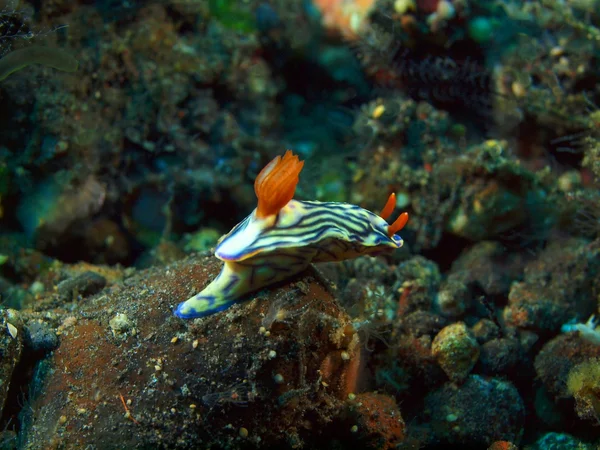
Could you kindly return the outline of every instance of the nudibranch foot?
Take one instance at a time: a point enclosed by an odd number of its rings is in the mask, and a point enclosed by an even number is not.
[[[184,319],[189,319],[205,317],[212,314],[225,310],[234,304],[237,300],[228,300],[221,298],[217,298],[213,296],[205,296],[199,293],[184,302],[180,303],[174,312],[175,316]]]
[[[202,291],[185,301],[179,304],[175,311],[176,316],[187,319],[203,317],[223,310],[229,307],[241,296],[246,292],[244,285],[243,271],[233,267],[236,263],[226,262],[218,276]]]
[[[174,313],[181,318],[188,319],[204,317],[224,310],[253,292],[299,273],[309,265],[302,260],[300,264],[284,255],[272,254],[268,256],[257,257],[252,264],[226,261],[220,273],[204,290],[178,305]]]

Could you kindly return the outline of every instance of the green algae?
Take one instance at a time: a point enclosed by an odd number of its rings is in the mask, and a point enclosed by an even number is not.
[[[251,33],[257,30],[254,16],[250,13],[239,9],[239,2],[230,0],[209,0],[209,8],[211,16],[227,28],[244,33]]]

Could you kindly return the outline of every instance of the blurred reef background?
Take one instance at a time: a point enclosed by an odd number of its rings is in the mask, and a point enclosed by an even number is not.
[[[600,0],[0,0],[0,449],[140,448],[469,449],[598,449],[600,445],[600,209]],[[391,191],[397,193],[397,212],[408,211],[411,218],[402,235],[405,247],[391,254],[320,265],[211,317],[187,321],[173,317],[173,308],[215,278],[222,264],[211,255],[217,240],[256,208],[253,180],[266,163],[290,147],[306,162],[296,194],[297,199],[351,202],[378,213]]]

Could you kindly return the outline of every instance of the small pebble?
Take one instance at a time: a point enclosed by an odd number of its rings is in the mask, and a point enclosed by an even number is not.
[[[103,289],[106,285],[106,279],[102,276],[92,271],[88,271],[80,275],[66,279],[57,285],[57,289],[60,299],[67,302],[75,300],[79,295],[83,298],[97,293]]]
[[[51,351],[57,348],[59,344],[58,338],[55,332],[51,329],[49,325],[43,322],[31,321],[25,328],[25,343],[32,351],[42,351],[46,352]]]

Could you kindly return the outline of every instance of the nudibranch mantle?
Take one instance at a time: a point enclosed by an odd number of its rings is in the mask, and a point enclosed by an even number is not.
[[[243,261],[253,257],[261,252],[283,252],[300,248],[305,252],[315,252],[311,262],[335,261],[353,258],[358,256],[383,250],[400,248],[404,243],[398,235],[388,236],[387,231],[389,224],[382,218],[371,212],[353,204],[334,202],[302,201],[292,200],[275,216],[257,220],[255,210],[220,240],[215,252],[216,257],[225,261]]]
[[[393,211],[396,197],[392,194],[380,216],[353,204],[336,202],[302,201],[292,199],[303,163],[288,150],[283,158],[277,156],[257,177],[255,188],[260,205],[247,217],[219,240],[214,255],[225,262],[221,273],[202,291],[178,306],[174,314],[182,318],[193,318],[206,316],[226,309],[246,294],[290,277],[304,270],[313,262],[339,261],[369,254],[375,254],[403,247],[403,239],[394,232],[402,228],[409,217],[405,212],[390,226],[385,219]],[[268,196],[275,189],[276,195]]]

